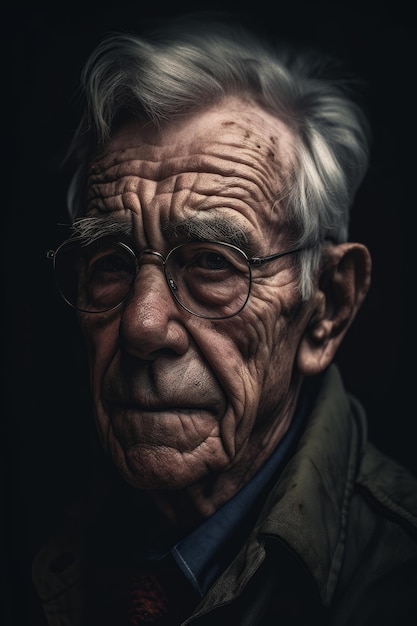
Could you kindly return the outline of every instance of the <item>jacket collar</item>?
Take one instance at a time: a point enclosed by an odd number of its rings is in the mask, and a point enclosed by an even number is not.
[[[322,602],[325,606],[331,602],[342,563],[346,538],[347,514],[357,468],[361,445],[365,435],[365,420],[359,415],[352,419],[352,409],[336,366],[331,366],[325,375],[309,420],[300,441],[296,452],[283,471],[275,488],[265,505],[258,526],[258,536],[261,540],[280,539],[304,562],[315,582]]]

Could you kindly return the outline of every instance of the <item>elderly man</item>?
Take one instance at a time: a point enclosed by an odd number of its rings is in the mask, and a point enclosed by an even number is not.
[[[50,253],[60,294],[77,312],[88,350],[97,431],[108,461],[100,465],[85,499],[75,504],[58,532],[34,560],[34,580],[49,625],[96,626],[207,624],[254,625],[319,624],[345,625],[406,624],[415,617],[417,481],[367,442],[365,414],[359,403],[346,392],[333,359],[368,290],[372,263],[366,246],[348,241],[349,208],[368,165],[368,126],[362,112],[340,84],[317,74],[314,60],[277,51],[239,27],[182,22],[144,37],[124,34],[108,36],[90,56],[83,73],[85,112],[69,153],[76,170],[68,197],[72,226],[70,237]]]

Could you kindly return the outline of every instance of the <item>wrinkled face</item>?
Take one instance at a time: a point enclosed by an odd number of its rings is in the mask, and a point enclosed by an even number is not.
[[[296,257],[289,255],[254,270],[250,301],[238,315],[226,320],[206,320],[190,314],[176,303],[167,285],[159,258],[147,255],[141,261],[131,296],[120,308],[105,314],[79,314],[87,341],[97,425],[105,449],[129,484],[142,488],[183,488],[217,474],[238,470],[242,474],[259,465],[286,430],[296,398],[297,372],[294,365],[297,348],[307,323],[308,305],[301,306],[296,287]],[[292,164],[292,136],[284,124],[254,105],[234,99],[160,130],[131,121],[117,131],[104,153],[93,162],[89,176],[88,215],[127,223],[131,228],[130,246],[138,253],[148,248],[166,255],[172,247],[190,239],[230,240],[239,237],[248,256],[263,256],[288,249],[292,245],[278,208],[271,207]]]

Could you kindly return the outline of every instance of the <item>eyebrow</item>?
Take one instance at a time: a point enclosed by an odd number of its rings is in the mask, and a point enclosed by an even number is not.
[[[107,237],[122,237],[126,239],[132,239],[132,234],[133,230],[131,222],[125,222],[116,220],[110,217],[104,217],[92,216],[79,218],[72,224],[72,237],[82,241],[83,244],[87,245],[95,241],[100,238]]]
[[[213,214],[202,217],[194,217],[183,220],[179,222],[163,224],[162,231],[167,238],[172,239],[181,237],[185,237],[190,240],[205,241],[220,241],[241,247],[247,247],[248,239],[248,235],[240,224],[218,214]]]
[[[249,238],[247,232],[237,222],[218,214],[213,214],[202,217],[194,217],[176,222],[169,222],[162,225],[161,230],[166,239],[173,242],[175,239],[184,238],[191,241],[215,241],[228,243],[239,247],[248,253],[252,253],[252,248],[249,244]],[[82,245],[87,245],[101,238],[107,237],[122,238],[133,243],[133,226],[131,221],[119,221],[110,216],[92,216],[79,218],[72,224],[72,237],[81,241]]]

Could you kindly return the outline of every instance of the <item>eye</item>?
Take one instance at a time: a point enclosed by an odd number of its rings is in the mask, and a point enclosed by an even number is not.
[[[135,257],[130,253],[128,249],[124,249],[120,244],[109,242],[98,242],[93,246],[85,250],[83,262],[84,270],[82,273],[85,281],[90,281],[91,284],[96,283],[111,282],[118,281],[124,283],[133,281],[136,274],[136,264]]]
[[[205,269],[214,270],[224,270],[230,268],[231,264],[222,254],[216,251],[201,251],[196,254],[193,261],[195,265]]]
[[[168,267],[172,276],[180,272],[185,272],[197,281],[225,281],[231,276],[237,273],[242,273],[247,274],[248,268],[245,257],[235,248],[226,246],[225,244],[207,243],[203,244],[199,243],[191,243],[178,247],[168,258]]]
[[[90,263],[90,267],[93,271],[113,273],[122,272],[132,272],[132,262],[121,255],[116,253],[106,254],[102,256],[97,259],[93,259]]]

